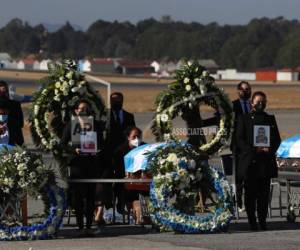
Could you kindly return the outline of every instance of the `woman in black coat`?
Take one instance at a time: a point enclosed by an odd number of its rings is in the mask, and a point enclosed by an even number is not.
[[[280,136],[275,117],[266,113],[265,111],[267,100],[266,95],[262,92],[255,92],[252,97],[252,110],[250,113],[240,117],[237,124],[236,139],[237,146],[240,153],[238,171],[239,177],[245,182],[245,205],[249,223],[252,230],[257,230],[258,228],[255,213],[257,209],[257,213],[259,224],[262,230],[266,230],[266,222],[270,189],[270,180],[277,177],[278,173],[275,154],[281,142]],[[263,129],[268,139],[261,141],[257,140]]]
[[[85,129],[89,130],[87,126],[88,122],[86,123],[84,119],[92,115],[88,101],[80,100],[76,106],[74,111],[77,122],[75,126],[72,126],[72,120],[67,124],[64,129],[61,141],[62,145],[69,145],[72,147],[73,151],[70,156],[70,160],[69,164],[70,170],[70,179],[85,179],[100,178],[102,173],[105,171],[105,164],[100,164],[102,155],[103,140],[102,134],[103,130],[100,125],[100,124],[95,121],[93,123],[94,127],[93,131],[97,133],[97,146],[98,152],[94,153],[86,153],[81,151],[80,139],[78,140],[72,137],[73,129],[80,133]],[[72,205],[75,209],[77,224],[79,229],[83,229],[84,225],[83,219],[84,213],[86,217],[86,228],[90,229],[92,225],[95,205],[95,184],[91,183],[71,183],[69,187],[70,191]],[[86,206],[84,211],[84,200],[86,200]],[[103,169],[100,167],[103,166]]]

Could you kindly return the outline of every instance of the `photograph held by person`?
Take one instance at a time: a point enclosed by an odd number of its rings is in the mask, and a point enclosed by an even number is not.
[[[86,153],[81,151],[81,142],[72,142],[72,120],[67,124],[64,129],[61,143],[65,145],[71,145],[74,150],[69,163],[70,171],[70,179],[90,179],[100,177],[99,174],[105,171],[105,169],[101,169],[101,167],[105,168],[105,164],[99,164],[103,146],[102,135],[103,130],[100,124],[94,120],[94,130],[97,134],[97,149],[101,152],[93,153]],[[84,214],[86,218],[86,229],[91,229],[94,215],[95,203],[95,184],[91,183],[70,183],[69,187],[71,198],[71,204],[75,210],[77,225],[80,229],[84,229]],[[85,118],[93,115],[89,103],[84,100],[80,100],[75,107],[74,114],[78,120],[81,131],[80,133],[86,129]]]
[[[113,169],[115,178],[120,178],[122,179],[126,177],[125,169],[124,160],[125,155],[129,153],[133,149],[141,145],[146,144],[142,140],[142,132],[139,128],[135,127],[129,127],[125,133],[127,140],[122,144],[118,148],[114,153],[113,158]],[[134,213],[135,224],[141,224],[141,210],[139,202],[139,194],[147,195],[147,192],[141,191],[129,190],[125,190],[124,184],[119,184],[117,190],[119,193],[118,197],[119,201],[118,202],[118,211],[124,213],[125,204],[126,205],[128,213],[133,207]]]
[[[23,145],[24,143],[24,139],[22,129],[24,125],[24,119],[22,110],[20,102],[13,100],[10,99],[9,94],[9,89],[8,84],[4,81],[0,80],[0,101],[5,102],[7,107],[7,112],[9,113],[8,120],[8,125],[13,134],[10,136],[14,137],[14,143],[17,145]]]
[[[239,118],[239,117],[249,113],[252,109],[251,104],[250,97],[251,99],[251,87],[249,83],[245,81],[241,81],[237,86],[238,99],[237,99],[232,102],[233,106],[234,118],[235,116],[233,134],[231,144],[231,150],[233,153],[235,164],[235,169],[236,195],[238,208],[240,212],[244,211],[243,202],[243,183],[238,177],[237,179],[238,174],[237,172],[238,170],[240,150],[239,149],[236,145],[237,145],[235,138],[236,137],[235,135]]]
[[[248,220],[251,230],[258,230],[257,216],[261,230],[267,230],[266,222],[270,190],[270,180],[277,177],[278,173],[275,154],[281,142],[280,136],[275,117],[274,115],[270,115],[265,112],[267,101],[266,95],[262,92],[255,92],[252,97],[252,109],[250,113],[240,117],[237,124],[236,141],[240,150],[238,171],[239,177],[244,181],[245,193],[245,203]],[[255,141],[255,129],[263,126],[269,128],[268,142],[264,145],[257,145]]]

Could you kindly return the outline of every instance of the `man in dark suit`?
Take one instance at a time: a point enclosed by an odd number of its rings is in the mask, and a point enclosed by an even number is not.
[[[110,173],[111,177],[116,178],[120,177],[115,172],[112,164],[113,158],[114,153],[119,147],[121,145],[127,141],[127,138],[125,132],[129,127],[135,127],[135,122],[134,115],[124,110],[123,107],[124,97],[122,93],[118,92],[111,93],[110,100],[111,104],[110,123],[107,141],[105,149],[105,154],[107,158],[107,162],[109,162],[109,167],[111,171]],[[118,212],[123,213],[124,211],[121,200],[122,200],[121,194],[123,193],[123,185],[115,185],[115,190],[116,196],[118,200],[117,206]],[[102,216],[97,216],[98,221],[101,222],[98,224],[104,223]],[[103,209],[102,207],[98,207],[98,211],[102,211]],[[105,188],[109,189],[107,184]]]
[[[251,93],[251,87],[249,83],[245,81],[241,81],[237,86],[238,99],[237,99],[232,102],[233,106],[233,111],[235,116],[234,125],[234,129],[231,144],[231,149],[233,153],[235,162],[235,168],[236,178],[235,183],[236,181],[236,186],[237,204],[240,211],[243,211],[243,203],[242,199],[243,193],[243,182],[237,178],[238,174],[237,175],[238,168],[237,170],[238,162],[238,157],[240,153],[235,140],[235,136],[237,125],[238,120],[241,115],[248,114],[251,110],[251,105],[250,101]]]
[[[135,122],[134,115],[128,112],[123,109],[123,104],[124,98],[123,94],[119,92],[114,92],[116,93],[112,93],[110,98],[111,102],[111,113],[110,120],[109,143],[113,153],[118,147],[118,146],[122,144],[126,139],[124,132],[128,127],[132,127],[135,126]]]
[[[1,101],[5,102],[9,113],[8,119],[8,123],[10,128],[13,128],[14,140],[15,144],[19,145],[23,145],[24,141],[24,139],[22,129],[24,125],[24,121],[23,114],[20,102],[13,100],[12,101],[9,97],[9,91],[8,84],[4,81],[0,81],[0,101]]]
[[[262,92],[255,92],[252,97],[252,111],[248,114],[239,117],[239,120],[237,124],[236,139],[237,144],[240,151],[238,171],[239,178],[244,181],[245,193],[245,205],[249,223],[251,230],[258,230],[255,211],[257,210],[257,213],[259,224],[262,230],[266,230],[266,221],[270,189],[270,180],[277,177],[278,173],[275,154],[281,142],[281,140],[276,121],[274,115],[269,115],[264,111],[267,103],[266,95]],[[262,126],[267,127],[269,132],[266,134],[268,141],[264,145],[255,143],[255,130]]]

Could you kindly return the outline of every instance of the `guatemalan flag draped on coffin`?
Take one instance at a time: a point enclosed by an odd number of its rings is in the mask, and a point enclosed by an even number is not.
[[[157,143],[153,144],[146,144],[138,147],[132,150],[124,157],[125,165],[125,171],[129,173],[134,173],[140,170],[146,170],[147,165],[148,161],[146,153],[152,152],[159,148],[167,144],[165,143]]]
[[[278,150],[277,151],[277,157],[280,158],[300,158],[300,134],[292,137],[288,138],[282,142]]]

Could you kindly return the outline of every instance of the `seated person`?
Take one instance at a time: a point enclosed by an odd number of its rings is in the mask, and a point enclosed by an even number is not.
[[[142,140],[142,132],[139,128],[135,127],[131,127],[126,130],[126,136],[127,140],[119,147],[117,149],[114,153],[113,158],[113,170],[115,178],[125,178],[126,176],[124,162],[124,156],[128,153],[133,149],[141,145],[146,144]],[[134,208],[134,212],[136,224],[141,224],[141,219],[139,203],[139,194],[143,191],[131,190],[125,190],[124,184],[119,184],[115,186],[115,192],[117,195],[118,201],[117,205],[117,209],[119,213],[124,213],[124,208],[126,203],[127,210],[130,211],[131,208]]]

